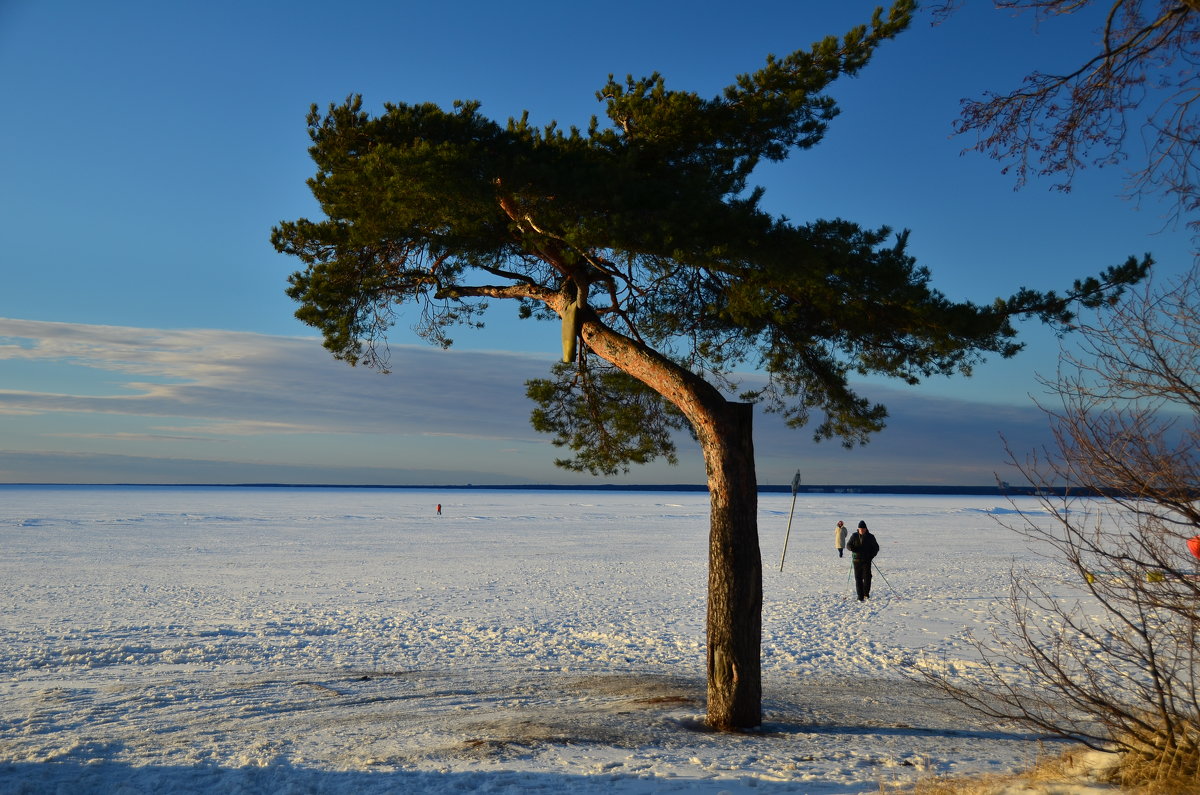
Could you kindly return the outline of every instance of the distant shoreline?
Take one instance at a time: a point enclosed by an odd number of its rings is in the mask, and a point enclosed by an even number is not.
[[[311,489],[432,490],[573,491],[642,492],[707,492],[707,486],[700,484],[609,484],[580,485],[544,484],[498,485],[464,484],[402,485],[343,484],[233,483],[9,483],[0,484],[0,488],[26,487],[63,488],[234,488]],[[1032,496],[1039,495],[1062,496],[1069,491],[1083,497],[1087,491],[1065,487],[991,486],[830,484],[826,485],[801,485],[797,494],[903,494],[955,496]],[[791,485],[759,484],[758,493],[791,493]]]

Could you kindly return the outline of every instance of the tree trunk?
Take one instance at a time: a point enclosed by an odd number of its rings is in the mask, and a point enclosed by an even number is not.
[[[711,505],[707,623],[707,671],[708,691],[707,724],[715,730],[733,730],[751,728],[761,724],[761,677],[760,666],[762,587],[762,566],[757,530],[757,496],[752,437],[753,404],[729,403],[711,434],[701,434],[707,463]]]
[[[718,731],[753,728],[761,723],[761,640],[762,568],[757,529],[757,496],[752,433],[753,404],[728,402],[715,387],[648,347],[605,327],[586,306],[582,311],[580,333],[590,350],[654,389],[683,412],[698,436],[706,462],[710,495],[710,528],[707,627],[708,726]]]

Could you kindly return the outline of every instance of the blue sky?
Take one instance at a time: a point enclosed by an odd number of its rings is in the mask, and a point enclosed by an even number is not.
[[[534,121],[583,125],[602,110],[593,95],[609,75],[664,73],[669,86],[715,95],[739,72],[867,20],[876,3],[851,0],[613,2],[599,5],[562,2],[210,2],[0,0],[0,149],[5,160],[0,186],[0,482],[575,483],[593,480],[554,468],[555,448],[528,427],[524,380],[545,375],[558,352],[558,327],[515,319],[515,309],[498,305],[485,332],[459,334],[451,352],[424,346],[401,325],[394,338],[391,376],[333,362],[282,291],[297,264],[274,252],[267,240],[273,224],[317,212],[304,182],[312,173],[304,121],[307,110],[361,92],[367,104],[480,99],[484,112],[501,120],[528,108]],[[1187,230],[1165,226],[1166,206],[1123,199],[1121,169],[1084,172],[1068,195],[1036,182],[1018,192],[997,163],[962,151],[972,141],[950,135],[961,99],[1015,86],[1030,69],[1073,66],[1089,52],[1094,32],[1077,21],[1041,26],[978,2],[937,28],[923,15],[857,77],[831,87],[843,111],[822,144],[759,173],[767,208],[798,221],[837,217],[912,231],[911,248],[950,298],[986,301],[1024,286],[1058,289],[1127,257],[1153,251],[1163,274],[1183,272],[1193,256]],[[884,382],[865,383],[865,394],[890,406],[893,422],[872,444],[849,452],[758,414],[756,436],[760,483],[787,483],[798,468],[808,483],[988,483],[1007,474],[1001,433],[1017,451],[1046,440],[1044,419],[1029,397],[1043,392],[1036,375],[1053,376],[1060,342],[1044,330],[1026,326],[1029,350],[1014,360],[989,362],[971,379],[938,379],[913,390]],[[698,452],[685,439],[679,467],[649,466],[606,482],[699,483],[705,479]]]

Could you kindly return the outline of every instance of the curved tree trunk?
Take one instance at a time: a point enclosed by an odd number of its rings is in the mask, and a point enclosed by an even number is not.
[[[752,404],[730,402],[709,433],[701,433],[707,463],[711,505],[707,618],[707,723],[712,729],[725,730],[751,728],[761,724],[761,681],[760,666],[762,587],[762,571],[757,529],[757,494],[752,441]]]
[[[753,404],[728,402],[714,386],[653,350],[604,326],[591,312],[584,310],[580,333],[587,345],[598,355],[650,386],[679,408],[692,424],[704,452],[710,495],[710,527],[707,632],[708,725],[715,730],[748,729],[761,724],[761,637],[762,569],[757,530],[757,494],[752,433]]]

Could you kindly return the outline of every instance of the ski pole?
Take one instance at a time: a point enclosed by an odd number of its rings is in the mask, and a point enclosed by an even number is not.
[[[872,562],[873,567],[874,567],[876,572],[878,572],[888,586],[890,591],[895,595],[895,590],[890,584],[883,572],[879,569],[878,565]]]

